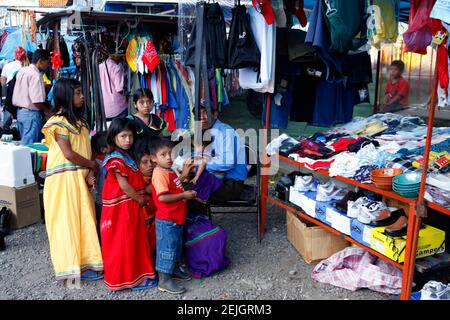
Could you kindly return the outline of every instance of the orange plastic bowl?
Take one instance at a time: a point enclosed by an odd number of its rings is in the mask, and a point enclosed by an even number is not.
[[[372,170],[371,176],[375,179],[380,179],[382,180],[390,178],[391,179],[394,177],[403,173],[403,170],[396,168],[380,168],[382,169],[377,169],[373,171]]]

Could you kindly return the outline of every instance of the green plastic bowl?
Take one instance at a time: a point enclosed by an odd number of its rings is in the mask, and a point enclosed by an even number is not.
[[[394,177],[393,180],[393,184],[401,185],[406,186],[411,185],[415,185],[420,184],[421,180],[421,173],[419,172],[407,172]]]

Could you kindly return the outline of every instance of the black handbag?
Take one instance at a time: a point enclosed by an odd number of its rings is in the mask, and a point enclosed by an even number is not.
[[[248,14],[244,5],[240,5],[240,0],[238,3],[232,10],[232,19],[230,27],[228,50],[228,60],[230,69],[251,68],[259,68],[260,66],[261,55],[250,26],[250,19]]]

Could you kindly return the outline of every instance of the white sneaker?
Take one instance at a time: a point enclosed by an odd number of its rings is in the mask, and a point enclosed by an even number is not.
[[[365,197],[361,197],[354,201],[348,201],[348,203],[347,216],[351,218],[357,218],[361,211],[361,207],[366,204],[370,203],[371,201],[369,198]]]
[[[318,185],[317,190],[316,201],[323,202],[328,202],[332,200],[342,200],[347,192],[344,190],[337,187],[332,181],[328,181],[327,183]]]
[[[450,300],[450,286],[436,281],[429,281],[429,282],[425,284],[421,291],[421,300]]]
[[[377,219],[378,215],[385,209],[387,209],[387,205],[382,202],[378,202],[372,201],[374,202],[367,203],[361,206],[360,212],[357,218],[358,221],[364,224],[369,224],[373,221]]]
[[[313,176],[296,176],[295,178],[295,182],[293,187],[296,191],[300,192],[317,191],[317,184]]]

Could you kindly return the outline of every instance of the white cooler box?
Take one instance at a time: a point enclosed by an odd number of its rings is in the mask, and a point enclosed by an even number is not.
[[[18,146],[6,143],[0,143],[0,186],[16,187],[16,188],[32,184],[35,182],[35,178],[33,174],[31,156],[30,150],[26,147]]]

